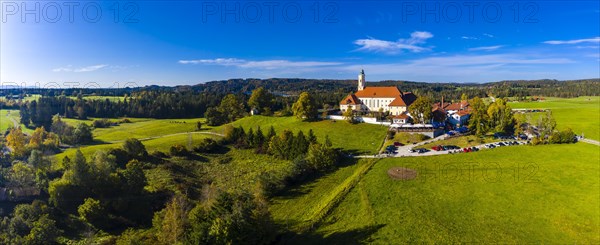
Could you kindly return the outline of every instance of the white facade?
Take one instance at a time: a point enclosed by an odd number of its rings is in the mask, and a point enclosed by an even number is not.
[[[364,112],[388,112],[392,115],[399,115],[406,111],[408,106],[415,98],[414,94],[410,93],[402,93],[396,86],[380,87],[366,87],[364,69],[358,74],[358,84],[356,93],[348,95],[345,99],[340,102],[340,110],[344,112],[351,108],[352,110]]]
[[[364,70],[361,70],[361,72],[358,76],[358,91],[360,91],[364,89],[365,85],[365,77]]]

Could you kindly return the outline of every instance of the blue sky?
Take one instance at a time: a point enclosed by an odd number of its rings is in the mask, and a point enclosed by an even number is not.
[[[195,84],[215,80],[234,78],[269,78],[274,77],[355,79],[360,69],[364,69],[369,81],[394,79],[430,82],[485,82],[515,79],[576,79],[600,77],[600,7],[598,1],[553,1],[535,2],[501,1],[467,2],[419,1],[154,1],[133,2],[99,1],[2,1],[2,21],[0,25],[0,80],[3,86],[84,87],[121,87],[126,86]]]

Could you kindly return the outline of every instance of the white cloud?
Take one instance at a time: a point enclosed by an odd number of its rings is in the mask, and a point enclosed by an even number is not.
[[[240,67],[247,68],[275,69],[282,68],[305,68],[316,67],[331,66],[343,64],[338,62],[330,62],[308,61],[303,61],[299,62],[286,60],[267,60],[265,61],[249,61],[243,64],[239,65]]]
[[[71,65],[67,65],[69,66],[56,68],[51,71],[55,72],[72,72],[72,70],[73,70]]]
[[[190,60],[179,60],[178,63],[183,64],[206,64],[223,65],[225,66],[238,65],[245,62],[244,60],[233,58],[218,58],[216,59],[210,59]]]
[[[546,41],[542,43],[555,45],[566,44],[570,44],[589,43],[600,43],[600,37],[597,37],[593,38],[584,39],[568,40],[556,40]]]
[[[242,68],[248,68],[265,69],[272,70],[270,69],[293,68],[311,68],[340,65],[344,63],[337,62],[306,61],[275,60],[269,60],[255,61],[233,58],[219,58],[215,59],[186,60],[181,60],[177,63],[184,64],[198,64],[211,65],[230,66],[234,66]]]
[[[433,54],[429,57],[414,59],[405,59],[381,63],[363,63],[362,59],[356,60],[349,60],[345,59],[341,62],[306,61],[274,60],[247,60],[235,58],[206,59],[202,60],[181,60],[179,64],[233,67],[241,69],[236,71],[245,74],[251,74],[256,77],[284,77],[288,76],[307,77],[313,77],[317,74],[348,74],[353,74],[364,68],[366,72],[374,77],[389,79],[405,79],[419,81],[458,81],[481,82],[500,77],[504,79],[527,79],[555,77],[554,70],[546,68],[555,65],[570,64],[576,62],[570,59],[553,57],[548,55],[528,55],[516,53],[505,53],[503,54],[483,54],[463,55]]]
[[[468,36],[463,36],[460,38],[467,40],[476,40],[480,38]]]
[[[499,54],[495,55],[462,55],[431,57],[400,62],[373,64],[354,64],[339,68],[347,72],[353,72],[363,69],[369,74],[380,77],[388,77],[393,76],[397,79],[432,81],[482,82],[499,77],[503,79],[528,79],[553,77],[557,76],[544,67],[548,65],[554,65],[574,63],[572,60],[561,58],[533,57],[525,57],[519,54]]]
[[[90,72],[99,70],[108,66],[109,65],[101,64],[99,65],[95,65],[78,68],[73,68],[72,65],[69,65],[65,67],[61,67],[53,69],[52,71],[55,72],[74,72],[78,73],[83,72]]]
[[[467,49],[470,51],[491,51],[496,50],[500,48],[504,47],[504,45],[498,45],[494,46],[487,46],[471,48]]]
[[[370,37],[366,39],[359,39],[353,42],[360,47],[356,50],[363,51],[378,52],[390,54],[396,54],[401,52],[405,50],[412,52],[420,52],[430,50],[430,48],[426,47],[418,46],[421,44],[425,43],[427,39],[433,38],[433,34],[429,32],[423,31],[416,31],[411,33],[411,37],[407,39],[399,39],[396,41],[390,41],[382,40]]]
[[[493,38],[494,36],[494,35],[486,33],[482,34],[487,37]]]

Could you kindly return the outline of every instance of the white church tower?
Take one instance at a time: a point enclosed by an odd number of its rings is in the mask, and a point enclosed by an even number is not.
[[[361,72],[358,77],[358,91],[362,91],[364,89],[365,85],[365,77],[364,70],[361,70]]]

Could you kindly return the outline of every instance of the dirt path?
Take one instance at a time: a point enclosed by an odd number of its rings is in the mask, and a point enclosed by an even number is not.
[[[16,128],[19,126],[19,122],[17,122],[14,118],[10,116],[10,113],[8,113],[7,116],[7,118],[13,122],[13,127]]]

